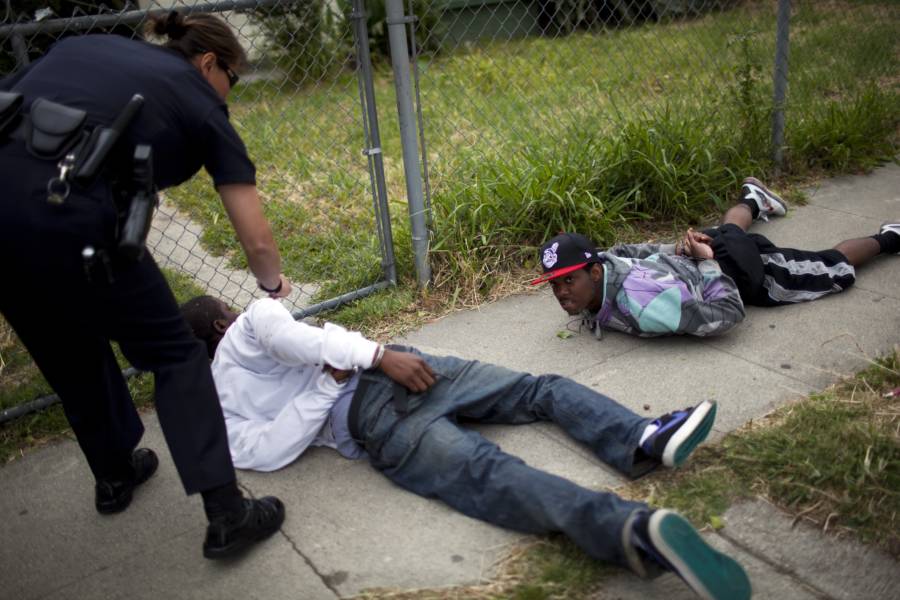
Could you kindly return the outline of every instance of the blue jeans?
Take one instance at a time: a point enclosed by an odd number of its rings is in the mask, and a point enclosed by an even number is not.
[[[535,534],[562,532],[594,558],[625,565],[621,544],[623,523],[634,510],[646,510],[645,504],[623,500],[614,494],[585,489],[566,479],[532,468],[516,457],[505,453],[477,432],[457,426],[459,421],[508,424],[554,421],[575,439],[589,446],[598,458],[628,475],[648,470],[635,464],[639,439],[648,422],[609,398],[558,375],[533,376],[492,365],[450,357],[435,357],[407,348],[425,359],[435,372],[438,381],[427,392],[408,396],[408,413],[400,413],[393,401],[394,383],[378,371],[364,371],[354,403],[358,406],[351,420],[351,431],[367,449],[372,465],[397,484],[422,496],[438,498],[466,515],[518,531]]]

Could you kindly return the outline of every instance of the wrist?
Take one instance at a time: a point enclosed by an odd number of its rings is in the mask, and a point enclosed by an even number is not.
[[[263,291],[269,293],[278,293],[282,290],[283,286],[283,280],[279,275],[278,283],[273,287],[268,287],[261,281],[257,279],[258,287]]]
[[[371,368],[375,369],[380,366],[385,354],[386,349],[382,344],[378,344],[373,356],[373,359]]]

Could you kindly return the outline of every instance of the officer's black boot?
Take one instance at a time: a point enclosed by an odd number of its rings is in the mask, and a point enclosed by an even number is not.
[[[269,496],[258,499],[245,499],[234,482],[218,488],[202,492],[205,508],[209,522],[206,538],[203,545],[203,555],[209,559],[220,559],[237,555],[254,544],[267,538],[279,529],[285,518],[285,507],[277,497]]]
[[[98,479],[95,485],[95,505],[98,512],[102,514],[114,514],[124,510],[131,504],[134,489],[146,481],[156,472],[158,465],[158,458],[152,450],[145,448],[140,448],[133,452],[130,460],[130,464],[123,474],[117,477]]]

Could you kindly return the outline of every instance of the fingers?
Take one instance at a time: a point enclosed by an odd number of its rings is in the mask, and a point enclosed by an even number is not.
[[[278,292],[268,294],[270,297],[275,299],[287,297],[292,291],[292,287],[290,281],[282,274],[280,274],[280,288]]]
[[[420,357],[411,353],[386,350],[381,363],[381,369],[393,380],[399,383],[411,391],[418,393],[424,392],[434,384],[436,379],[433,371],[426,361]]]
[[[410,378],[411,385],[407,386],[413,391],[418,392],[424,392],[434,384],[436,379],[430,365],[419,357],[414,357],[416,360],[416,364]]]

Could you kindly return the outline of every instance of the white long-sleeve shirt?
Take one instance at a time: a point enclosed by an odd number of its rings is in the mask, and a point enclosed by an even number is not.
[[[329,323],[320,328],[297,322],[278,301],[266,298],[255,301],[227,330],[217,349],[212,365],[212,371],[224,413],[232,459],[236,467],[270,472],[289,464],[311,445],[336,446],[333,435],[325,427],[332,407],[347,385],[337,383],[331,375],[322,371],[324,363],[338,369],[370,368],[378,345],[339,326]]]

